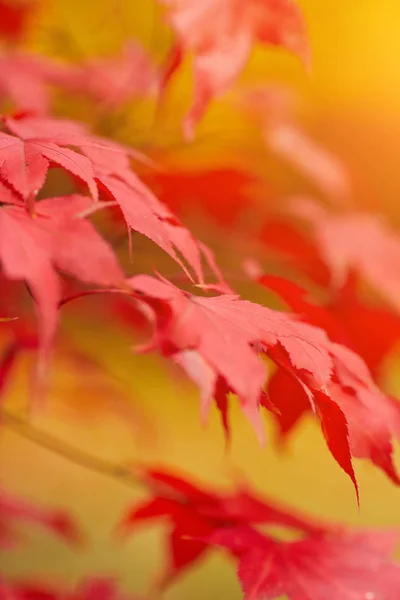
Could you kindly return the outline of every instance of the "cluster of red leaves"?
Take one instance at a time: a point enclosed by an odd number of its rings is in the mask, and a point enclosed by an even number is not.
[[[196,239],[168,207],[184,212],[184,204],[196,194],[205,209],[219,221],[234,228],[248,200],[245,187],[253,182],[250,175],[230,170],[154,173],[142,180],[133,167],[133,160],[147,162],[138,151],[91,133],[84,124],[49,116],[52,85],[90,97],[103,113],[137,97],[161,94],[187,54],[193,57],[194,99],[183,126],[189,137],[213,98],[226,92],[240,75],[255,43],[282,47],[309,62],[309,50],[302,16],[294,0],[161,0],[176,40],[161,72],[135,42],[128,43],[119,57],[93,59],[74,66],[9,50],[0,56],[0,95],[18,111],[2,116],[0,131],[0,262],[5,280],[24,282],[35,302],[39,319],[38,336],[16,335],[5,348],[0,365],[0,390],[2,394],[19,351],[39,348],[42,367],[52,348],[61,306],[66,302],[59,271],[79,282],[77,296],[103,291],[123,294],[143,316],[137,321],[153,326],[153,338],[140,351],[155,350],[182,368],[201,390],[201,413],[205,420],[213,400],[219,409],[226,435],[230,435],[229,404],[232,393],[262,440],[263,430],[260,409],[266,407],[277,421],[282,440],[305,413],[312,412],[319,421],[331,453],[358,490],[351,457],[368,458],[398,485],[400,481],[393,460],[392,437],[400,437],[399,403],[378,388],[381,363],[400,338],[399,285],[400,242],[395,233],[375,217],[353,213],[331,213],[310,201],[293,201],[283,220],[268,221],[260,236],[265,243],[311,281],[310,288],[284,278],[265,274],[249,262],[248,277],[277,294],[294,313],[274,310],[239,297],[224,280],[209,249]],[[125,530],[144,520],[163,517],[170,521],[170,562],[161,582],[163,586],[214,546],[224,548],[239,562],[239,577],[247,600],[287,595],[290,600],[324,600],[334,592],[345,600],[398,600],[400,568],[389,559],[399,533],[367,531],[354,532],[305,519],[257,498],[244,489],[228,494],[208,492],[168,473],[153,470],[139,475],[155,494],[153,499],[130,511],[121,525]],[[244,104],[256,119],[268,145],[305,176],[329,199],[345,201],[351,190],[349,175],[339,161],[309,138],[296,124],[289,104],[277,90],[266,89],[245,93]],[[181,266],[196,291],[179,288],[161,276],[126,276],[112,246],[90,221],[92,213],[116,208],[128,228],[148,237]],[[65,514],[34,507],[0,492],[0,545],[13,541],[10,519],[36,522],[72,542],[78,539],[78,530]],[[110,581],[94,580],[71,592],[0,581],[0,600],[124,600]],[[58,167],[73,181],[77,192],[47,198],[48,171]],[[297,531],[303,538],[287,543],[259,530],[259,525],[278,525]],[[9,25],[8,36],[16,40],[23,29],[27,11]],[[364,284],[392,308],[366,300]],[[203,261],[217,277],[217,283],[205,283]],[[220,186],[234,203],[228,208],[219,198]],[[20,316],[9,306],[4,315]],[[301,220],[298,230],[290,219]]]
[[[247,488],[242,488],[232,493],[217,493],[199,488],[181,477],[159,470],[148,470],[142,476],[145,482],[154,492],[153,498],[129,510],[120,524],[122,532],[134,531],[139,524],[161,518],[169,524],[168,543],[168,563],[159,585],[164,586],[205,555],[213,547],[223,547],[238,563],[238,575],[247,600],[275,599],[285,593],[289,600],[325,600],[333,591],[343,600],[373,600],[378,598],[396,600],[400,582],[400,567],[389,558],[398,543],[399,531],[352,531],[340,526],[330,526],[278,507],[268,500],[255,497]],[[300,540],[288,542],[277,539],[273,534],[261,533],[260,526],[280,526],[299,535]]]
[[[110,246],[98,234],[87,218],[91,213],[111,204],[118,204],[128,227],[150,238],[185,268],[177,251],[185,258],[199,280],[203,279],[201,261],[201,252],[207,252],[182,225],[178,219],[150,192],[131,169],[129,157],[133,152],[119,145],[90,134],[84,126],[70,121],[21,115],[3,118],[4,132],[0,133],[0,148],[2,159],[0,170],[0,257],[6,278],[26,281],[38,305],[42,348],[47,354],[53,338],[57,320],[57,309],[61,296],[58,279],[54,266],[86,282],[110,287],[122,284],[124,275]],[[75,194],[36,202],[36,198],[44,184],[48,170],[52,166],[60,167],[85,184],[93,198]],[[99,202],[99,189],[106,202]]]

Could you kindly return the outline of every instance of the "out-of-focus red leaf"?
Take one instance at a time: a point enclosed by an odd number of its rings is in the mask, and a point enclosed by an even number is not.
[[[312,234],[321,257],[330,270],[332,285],[339,288],[345,284],[352,273],[356,273],[390,304],[398,311],[400,307],[400,287],[399,283],[400,263],[400,237],[388,227],[384,221],[378,216],[360,213],[332,214],[313,201],[305,198],[295,199],[291,206],[292,213],[310,224]]]
[[[351,189],[349,175],[344,166],[336,157],[306,134],[300,127],[287,123],[273,126],[265,135],[268,143],[274,152],[283,158],[311,182],[328,197],[343,202],[349,198]]]
[[[252,89],[240,94],[239,104],[246,110],[261,128],[265,142],[271,150],[286,161],[297,171],[327,197],[337,202],[345,203],[349,198],[351,193],[351,175],[342,161],[320,143],[313,139],[298,123],[294,115],[295,110],[293,96],[288,90],[278,87],[266,87]]]
[[[26,54],[14,51],[0,55],[0,99],[5,100],[10,100],[14,109],[18,111],[24,111],[44,115],[48,113],[50,106],[50,86],[65,86],[74,72],[73,67],[32,54]],[[1,8],[0,10],[0,22],[1,20]]]
[[[298,5],[292,0],[204,0],[201,4],[196,0],[160,0],[166,7],[166,17],[177,37],[177,43],[173,45],[172,52],[174,58],[177,54],[177,44],[181,47],[183,53],[193,53],[194,87],[194,99],[190,110],[185,120],[185,131],[187,136],[192,136],[196,124],[203,116],[211,99],[224,93],[231,87],[248,61],[253,45],[257,42],[268,45],[281,47],[300,56],[304,61],[309,62],[309,49],[303,19]],[[169,64],[174,66],[167,71],[172,75],[180,61],[169,60]]]
[[[210,491],[198,487],[185,479],[163,471],[153,469],[142,473],[142,477],[147,485],[153,490],[154,497],[148,501],[133,507],[124,517],[120,525],[122,532],[134,532],[138,524],[162,518],[171,524],[171,528],[168,541],[169,549],[169,559],[167,569],[160,582],[163,587],[185,569],[200,559],[209,550],[208,538],[222,527],[229,530],[240,525],[261,524],[281,525],[290,529],[297,529],[305,533],[314,533],[330,530],[330,527],[303,517],[287,509],[280,508],[268,500],[260,499],[244,488],[230,494]]]
[[[334,297],[327,307],[330,311],[346,328],[347,333],[351,340],[351,346],[365,361],[375,378],[379,377],[383,361],[398,344],[400,339],[400,318],[398,314],[387,307],[369,303],[366,299],[358,296],[352,285],[343,287]]]
[[[304,235],[304,233],[295,228],[289,221],[281,217],[271,217],[263,224],[258,237],[261,244],[267,248],[268,252],[276,254],[278,258],[300,269],[301,273],[307,275],[314,281],[324,286],[329,285],[330,279],[330,274],[329,269],[321,258],[315,244]]]
[[[179,214],[185,214],[191,211],[200,209],[216,221],[220,226],[231,226],[235,224],[245,208],[249,206],[252,202],[248,192],[254,183],[253,177],[247,172],[226,168],[207,170],[180,170],[176,168],[159,171],[151,171],[145,177],[145,181],[152,187],[158,198]]]
[[[73,195],[65,197],[48,199],[40,202],[34,219],[21,207],[4,206],[0,210],[0,257],[6,277],[13,280],[22,280],[27,282],[37,303],[40,322],[40,335],[42,352],[44,357],[48,354],[57,325],[58,305],[61,295],[59,281],[54,267],[58,267],[85,282],[94,282],[104,286],[119,285],[123,280],[124,275],[110,246],[101,237],[87,220],[79,217],[79,213],[92,204],[88,197]]]
[[[11,0],[0,0],[0,37],[13,42],[18,42],[24,37],[30,24],[31,19],[42,3],[41,0],[31,0],[28,2],[16,3]]]
[[[65,84],[74,90],[89,94],[104,109],[116,108],[131,99],[138,97],[144,97],[156,94],[159,78],[155,66],[143,48],[135,40],[129,40],[117,56],[92,58],[78,66]]]
[[[16,536],[13,532],[11,523],[20,521],[37,525],[50,531],[59,537],[71,543],[77,543],[81,541],[82,535],[73,519],[66,513],[62,511],[43,508],[27,501],[13,496],[2,489],[0,491],[0,547],[15,542]]]

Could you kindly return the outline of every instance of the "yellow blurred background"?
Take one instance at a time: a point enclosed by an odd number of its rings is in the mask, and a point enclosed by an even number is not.
[[[152,462],[182,469],[209,484],[230,485],[237,471],[245,475],[257,490],[309,513],[358,525],[400,525],[400,491],[372,466],[357,462],[356,468],[361,490],[361,508],[358,512],[352,485],[330,456],[317,426],[309,420],[299,427],[284,454],[276,453],[271,427],[267,447],[260,448],[246,420],[234,409],[232,451],[226,456],[222,431],[215,411],[206,430],[200,426],[197,391],[188,383],[176,381],[164,362],[154,356],[138,357],[130,353],[131,338],[111,325],[67,316],[63,326],[76,343],[103,366],[110,385],[116,384],[143,423],[139,430],[111,413],[102,397],[82,379],[79,385],[69,376],[69,358],[57,354],[54,366],[54,384],[47,412],[34,418],[36,424],[85,452],[117,463],[131,460]],[[397,0],[350,2],[342,0],[305,0],[301,3],[308,23],[314,57],[313,72],[307,77],[296,60],[276,51],[257,50],[242,79],[243,83],[264,81],[286,83],[300,94],[301,106],[300,116],[308,131],[346,162],[358,183],[356,199],[360,206],[385,212],[394,224],[400,224],[398,157],[400,153],[400,6]],[[109,537],[125,508],[142,495],[113,479],[88,470],[62,458],[5,428],[0,436],[0,484],[23,496],[70,509],[87,532],[87,543],[82,550],[71,549],[32,528],[22,531],[30,542],[17,551],[1,554],[1,571],[11,575],[42,575],[73,582],[88,572],[115,573],[127,590],[144,591],[164,559],[162,526],[140,531],[123,544]],[[168,32],[159,24],[159,11],[150,0],[50,0],[45,2],[29,43],[35,50],[70,59],[116,51],[125,37],[136,36],[159,59],[168,45]],[[197,141],[187,147],[180,138],[179,123],[191,93],[188,68],[171,90],[167,118],[155,128],[150,107],[142,105],[125,116],[125,128],[118,136],[140,146],[171,151],[176,160],[191,163],[240,162],[257,149],[247,131],[223,100],[214,105],[199,128]],[[217,552],[174,585],[166,595],[167,600],[241,597],[232,564]],[[279,192],[293,191],[301,181],[292,175],[288,166],[265,174]],[[25,363],[19,366],[19,374],[8,401],[18,403],[26,391],[24,384]],[[388,370],[389,384],[396,389],[396,361]],[[70,114],[86,115],[84,107],[59,106]]]

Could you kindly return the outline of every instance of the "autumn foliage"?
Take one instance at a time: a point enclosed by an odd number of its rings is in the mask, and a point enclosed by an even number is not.
[[[381,216],[359,211],[352,201],[352,176],[345,163],[318,142],[297,121],[290,92],[267,81],[253,88],[240,82],[255,45],[292,54],[312,77],[312,51],[306,20],[296,0],[159,0],[154,12],[168,31],[169,43],[159,61],[136,40],[127,39],[118,54],[68,61],[31,51],[25,41],[46,3],[13,3],[0,0],[0,95],[2,111],[0,123],[0,428],[9,429],[67,458],[73,454],[53,433],[41,435],[34,427],[35,414],[46,413],[57,356],[65,353],[91,393],[111,399],[112,392],[101,388],[101,365],[97,370],[62,326],[67,311],[121,328],[132,340],[132,363],[138,353],[157,353],[169,367],[174,378],[189,380],[198,388],[199,417],[206,426],[209,413],[217,407],[228,456],[234,429],[230,413],[237,404],[264,449],[266,416],[275,426],[277,446],[282,447],[303,417],[310,414],[321,429],[327,448],[354,488],[354,502],[363,507],[353,459],[369,461],[396,485],[400,484],[393,446],[400,437],[400,403],[383,385],[382,366],[400,340],[400,236]],[[300,514],[295,508],[263,497],[241,480],[230,490],[195,483],[196,475],[176,475],[174,465],[140,465],[134,456],[128,465],[103,465],[88,457],[85,465],[144,489],[149,497],[115,516],[117,542],[123,544],[137,530],[162,519],[168,526],[165,533],[165,569],[139,598],[157,598],[206,555],[222,550],[236,566],[238,580],[246,600],[287,598],[291,600],[398,600],[400,596],[400,566],[394,559],[399,529],[353,528]],[[167,99],[177,77],[189,66],[193,96],[180,117],[178,136],[182,145],[192,143],[203,118],[216,102],[224,101],[238,112],[237,117],[258,130],[260,147],[305,179],[312,191],[269,203],[266,178],[243,166],[187,166],[171,159],[167,143],[163,149],[119,137],[112,124],[143,101],[153,108],[155,125],[172,108]],[[18,526],[26,521],[80,550],[84,539],[83,528],[68,511],[16,496],[0,483],[0,551],[11,553],[20,542]],[[134,600],[139,594],[127,591],[109,574],[94,574],[77,585],[52,582],[41,572],[29,580],[12,578],[0,568],[0,600]],[[16,372],[23,363],[27,376],[24,406],[15,407],[10,400]],[[107,409],[128,422],[140,418],[127,403],[110,401]],[[87,106],[93,118],[79,120],[68,107]],[[298,536],[288,540],[268,528],[277,525]],[[114,352],[110,341],[103,351]]]

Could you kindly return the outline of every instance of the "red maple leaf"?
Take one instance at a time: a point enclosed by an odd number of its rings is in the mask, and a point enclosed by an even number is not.
[[[203,389],[203,410],[207,411],[220,377],[228,388],[239,396],[242,408],[262,438],[262,428],[259,416],[259,405],[266,376],[265,367],[257,354],[263,351],[270,353],[274,350],[273,360],[284,359],[285,355],[288,368],[300,373],[305,370],[314,381],[314,388],[323,389],[331,379],[332,361],[327,348],[328,341],[323,331],[298,322],[287,315],[241,299],[237,296],[227,294],[211,297],[201,297],[188,294],[165,280],[158,280],[150,276],[142,275],[129,279],[128,283],[141,300],[148,303],[155,311],[156,329],[152,347],[157,348],[165,355],[175,359],[189,371],[200,368],[202,376],[196,377]]]
[[[81,534],[77,526],[69,515],[63,511],[57,510],[51,510],[36,505],[23,499],[15,497],[2,489],[0,489],[0,547],[5,548],[14,545],[17,537],[12,528],[12,522],[17,522],[32,523],[48,530],[65,540],[69,542],[76,543],[81,540]]]
[[[0,210],[0,258],[5,276],[9,279],[27,281],[37,304],[40,322],[40,339],[43,356],[46,356],[50,348],[57,324],[59,302],[61,298],[61,290],[55,267],[60,269],[87,283],[97,283],[105,286],[118,285],[123,281],[124,275],[110,246],[101,237],[87,219],[80,218],[79,214],[93,204],[89,198],[77,195],[47,199],[37,203],[37,211],[35,217],[30,216],[23,206],[3,206]]]
[[[290,600],[324,600],[333,597],[343,600],[397,600],[400,588],[400,565],[390,558],[398,541],[398,532],[366,531],[355,532],[343,530],[332,534],[310,534],[303,540],[292,542],[282,542],[261,534],[250,527],[217,530],[209,536],[209,543],[226,548],[231,553],[239,555],[238,575],[245,595],[245,600],[273,600],[283,595]]]
[[[324,531],[326,526],[316,521],[299,516],[295,511],[277,507],[272,501],[257,498],[244,487],[234,493],[223,493],[205,490],[179,476],[156,469],[149,469],[140,475],[144,482],[155,493],[152,499],[130,509],[123,518],[120,527],[122,532],[133,532],[139,524],[161,518],[168,521],[171,527],[169,534],[169,559],[165,574],[161,579],[161,586],[165,586],[176,576],[203,557],[210,547],[207,541],[208,536],[222,527],[229,530],[240,525],[261,524],[278,525],[308,533],[316,533]]]
[[[351,460],[350,449],[355,456],[368,458],[385,471],[395,482],[399,482],[392,460],[391,435],[398,435],[400,414],[397,405],[377,388],[366,365],[358,355],[344,346],[330,341],[323,330],[295,321],[292,316],[272,310],[227,294],[207,298],[190,295],[169,283],[143,275],[132,278],[129,284],[142,301],[148,304],[155,313],[155,333],[151,348],[156,348],[180,365],[200,388],[203,416],[207,413],[210,404],[214,398],[222,414],[225,429],[229,432],[226,395],[231,391],[237,394],[242,408],[261,438],[263,431],[259,418],[260,403],[271,409],[271,404],[279,409],[276,419],[282,419],[285,431],[298,420],[298,411],[312,410],[320,420],[325,439],[332,454],[357,487]],[[277,393],[266,395],[262,392],[266,377],[265,368],[258,355],[265,352],[293,381],[291,388],[297,389],[301,399],[292,401],[292,395],[284,394],[288,389],[270,388]]]
[[[182,51],[193,53],[194,61],[194,100],[190,111],[185,120],[185,132],[191,137],[195,125],[202,117],[211,99],[226,92],[232,85],[248,61],[253,45],[257,41],[263,44],[282,47],[309,61],[309,50],[303,20],[298,5],[292,0],[204,0],[200,3],[196,0],[160,0],[167,8],[167,20],[177,35],[177,43],[172,50],[173,61],[169,61],[168,74],[169,78],[181,62],[174,57],[178,56],[177,47]]]

